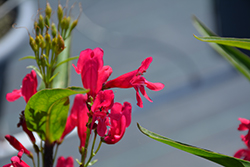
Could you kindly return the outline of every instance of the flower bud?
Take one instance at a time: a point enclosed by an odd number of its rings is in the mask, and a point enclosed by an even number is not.
[[[37,44],[39,47],[41,43],[40,39],[40,35],[37,35],[35,39],[36,44]]]
[[[50,20],[48,16],[46,16],[44,21],[45,21],[46,28],[48,29],[49,26],[50,28]]]
[[[40,46],[43,50],[46,46],[46,43],[43,36],[41,34],[39,35],[40,41]]]
[[[55,38],[57,34],[57,29],[55,23],[52,23],[51,27],[52,31],[52,35],[54,39]]]
[[[34,28],[36,33],[36,35],[40,35],[39,34],[40,29],[37,22],[35,20],[34,24]]]
[[[57,38],[55,36],[52,40],[52,50],[55,51],[56,50],[57,42]]]
[[[49,19],[51,17],[52,9],[49,3],[47,2],[45,11],[46,17],[47,15]]]
[[[58,35],[57,40],[57,48],[56,53],[58,53],[58,54],[64,50],[65,46],[64,41],[61,35]]]
[[[70,24],[71,18],[69,15],[66,19],[66,20],[65,24],[66,22],[65,26],[65,30],[67,30],[68,29]]]
[[[33,51],[36,52],[38,50],[38,46],[37,46],[36,42],[33,37],[30,36],[30,40],[29,43]]]
[[[30,157],[33,157],[33,154],[22,145],[15,137],[10,135],[6,135],[5,138],[15,149],[19,151],[23,149],[25,154],[26,154]]]
[[[61,27],[62,29],[66,29],[67,19],[65,15],[61,21]]]
[[[71,25],[70,28],[70,32],[76,27],[78,23],[78,19],[76,20],[74,20]]]
[[[59,23],[61,22],[63,15],[63,9],[60,3],[58,6],[57,14]]]
[[[51,43],[51,41],[50,34],[46,33],[45,38],[47,48],[48,47],[50,47]]]
[[[41,30],[42,31],[45,25],[43,16],[40,14],[39,16],[38,25]]]

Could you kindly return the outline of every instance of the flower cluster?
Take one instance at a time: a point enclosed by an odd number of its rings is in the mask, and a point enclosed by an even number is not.
[[[144,86],[148,87],[149,89],[157,91],[163,89],[164,85],[161,83],[152,83],[146,80],[142,75],[147,69],[152,61],[152,57],[146,58],[138,69],[122,75],[113,80],[107,81],[112,72],[112,68],[109,66],[104,66],[103,55],[103,50],[100,48],[88,49],[82,51],[76,66],[73,64],[76,72],[81,75],[83,87],[90,90],[86,95],[76,95],[73,107],[67,121],[65,130],[61,139],[75,127],[78,126],[78,134],[81,141],[80,150],[84,147],[86,137],[86,133],[87,128],[85,124],[89,124],[90,130],[96,129],[99,136],[101,136],[103,141],[108,144],[116,144],[123,136],[127,127],[131,124],[131,113],[132,107],[129,102],[125,102],[122,104],[114,101],[114,93],[110,88],[118,87],[121,88],[134,88],[136,92],[137,103],[139,107],[144,107],[139,93],[139,89],[145,98],[152,102],[152,101],[146,94]],[[88,121],[90,116],[91,123]]]
[[[241,138],[243,142],[244,142],[247,147],[246,149],[241,149],[237,151],[234,155],[234,157],[238,158],[242,158],[242,159],[250,161],[250,131],[247,131],[249,132],[245,135],[241,135]],[[248,120],[244,118],[239,118],[239,120],[241,123],[238,128],[239,131],[243,131],[250,130],[250,120]]]
[[[136,92],[137,105],[143,108],[143,103],[139,91],[148,101],[153,102],[146,93],[145,86],[151,90],[158,91],[164,88],[163,83],[153,83],[148,81],[142,76],[146,71],[152,61],[152,57],[149,57],[143,60],[139,68],[108,81],[108,79],[112,73],[112,67],[104,65],[103,56],[103,50],[99,47],[94,49],[86,49],[81,52],[76,67],[73,63],[76,72],[81,75],[82,83],[84,88],[90,91],[86,94],[77,94],[74,99],[74,102],[66,122],[65,128],[60,140],[56,141],[59,146],[63,141],[65,136],[71,132],[76,126],[77,128],[78,136],[80,140],[79,150],[81,154],[86,154],[86,147],[88,147],[89,139],[89,135],[94,132],[95,134],[100,136],[100,143],[114,144],[120,141],[124,135],[127,127],[131,124],[131,118],[132,106],[129,102],[125,102],[122,104],[118,102],[114,102],[114,92],[110,88],[134,88]],[[28,104],[29,99],[37,92],[37,81],[36,72],[33,70],[24,77],[21,89],[17,90],[14,90],[6,95],[6,99],[11,102],[22,96]],[[6,138],[12,146],[21,152],[20,155],[23,152],[32,158],[32,153],[25,148],[19,141],[12,136],[6,134]],[[20,116],[20,121],[17,126],[22,126],[24,133],[25,131],[36,148],[36,140],[31,132],[27,127],[24,115],[26,113],[22,112]],[[65,160],[62,157],[58,159],[58,164],[66,163],[66,161],[71,163],[70,159]]]

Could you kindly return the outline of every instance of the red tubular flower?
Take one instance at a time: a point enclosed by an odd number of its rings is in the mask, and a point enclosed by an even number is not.
[[[93,97],[94,99],[96,95],[102,88],[103,84],[103,83],[107,81],[112,72],[112,68],[109,66],[103,66],[104,62],[103,61],[103,50],[100,48],[96,48],[93,50],[89,49],[83,50],[80,54],[80,56],[77,63],[77,68],[73,63],[73,66],[78,74],[81,74],[82,82],[85,89],[91,89],[88,93],[88,95]]]
[[[74,102],[72,107],[71,112],[67,120],[64,132],[63,133],[59,142],[60,143],[61,143],[65,136],[69,133],[77,126],[78,134],[78,135],[80,139],[80,149],[85,146],[86,136],[87,127],[86,125],[88,121],[88,110],[86,102],[87,102],[87,95],[79,94],[75,96]]]
[[[234,157],[242,159],[249,161],[250,161],[250,150],[248,149],[241,149],[237,151],[234,155]]]
[[[114,104],[109,115],[110,119],[110,128],[108,132],[108,135],[104,138],[104,142],[108,144],[114,144],[121,140],[125,132],[126,128],[130,125],[131,121],[131,113],[132,107],[130,103],[126,102],[125,101],[123,105],[122,105],[119,103],[114,103]]]
[[[102,137],[106,134],[107,129],[106,124],[106,119],[108,114],[108,110],[113,106],[114,100],[114,94],[112,90],[107,90],[103,91],[100,91],[96,96],[96,98],[91,108],[92,113],[93,111],[93,115],[91,127],[92,130],[93,124],[94,124],[96,120],[98,120],[97,131],[98,135]]]
[[[22,82],[22,86],[20,90],[14,89],[11,93],[7,93],[6,98],[9,102],[12,102],[16,100],[22,96],[26,102],[27,103],[31,96],[33,96],[37,91],[37,79],[36,74],[34,70],[32,70],[31,73],[27,74],[24,78]]]
[[[25,154],[27,154],[29,157],[33,157],[33,154],[28,150],[14,137],[10,135],[6,135],[5,138],[15,149],[19,151],[23,150]]]
[[[57,163],[56,167],[74,167],[74,161],[72,157],[69,157],[65,159],[64,157],[60,156],[57,161]]]
[[[22,126],[23,131],[28,135],[30,139],[33,144],[37,141],[36,140],[33,134],[30,130],[28,130],[25,119],[24,115],[24,111],[22,111],[20,116],[20,120],[18,124],[17,125],[18,127]]]
[[[11,159],[11,164],[4,165],[3,167],[31,167],[27,164],[22,160],[21,159],[22,155],[24,151],[22,148],[17,155],[18,156],[13,156]]]
[[[242,131],[249,130],[250,128],[250,120],[248,120],[244,118],[240,118],[237,120],[241,121],[241,123],[238,128],[238,130]],[[243,136],[245,135],[241,135],[242,140],[243,140],[248,147],[249,149],[250,147],[250,132],[248,131],[247,135]]]
[[[139,91],[140,91],[145,98],[151,102],[153,101],[148,97],[145,90],[145,86],[151,90],[156,91],[158,91],[164,88],[164,84],[160,83],[153,83],[148,81],[143,77],[142,76],[144,72],[146,72],[147,69],[152,61],[152,57],[148,57],[142,62],[140,67],[136,70],[126,73],[114,79],[109,81],[105,84],[105,88],[112,88],[116,87],[121,88],[131,88],[133,87],[136,91],[136,93],[137,105],[142,108],[143,107],[143,103],[140,96]]]

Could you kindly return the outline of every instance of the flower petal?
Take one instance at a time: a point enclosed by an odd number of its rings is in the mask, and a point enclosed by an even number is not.
[[[21,91],[23,97],[26,102],[27,103],[30,98],[37,92],[37,79],[36,74],[34,70],[32,70],[30,74],[27,74],[24,78],[22,82],[22,86]]]
[[[21,89],[17,90],[18,89],[14,89],[11,93],[7,93],[6,98],[9,102],[12,102],[16,100],[22,96],[21,91]]]
[[[152,57],[147,57],[149,58],[144,59],[141,64],[141,65],[138,69],[137,73],[140,75],[144,73],[144,71],[145,73],[151,63],[153,59]]]
[[[153,83],[146,80],[145,83],[146,83],[146,87],[150,89],[151,90],[155,91],[159,91],[163,89],[165,85],[161,83]]]

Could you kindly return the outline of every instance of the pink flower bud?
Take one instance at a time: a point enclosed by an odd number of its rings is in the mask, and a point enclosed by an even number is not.
[[[23,146],[15,137],[10,135],[6,135],[5,138],[15,149],[19,151],[23,150],[25,154],[26,154],[31,157],[33,157],[32,153]]]

